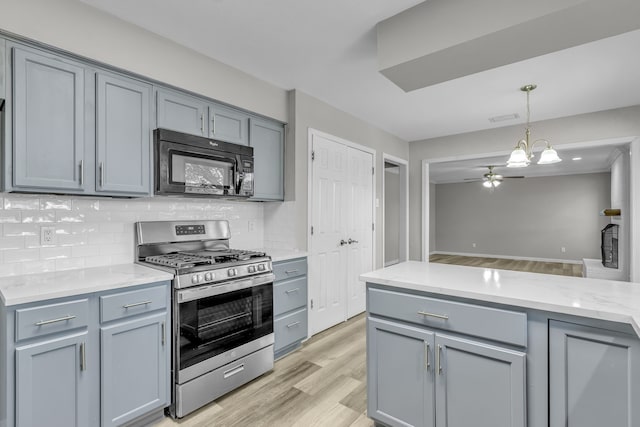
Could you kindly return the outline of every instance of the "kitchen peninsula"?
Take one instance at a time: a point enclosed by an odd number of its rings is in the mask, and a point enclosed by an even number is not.
[[[367,282],[367,346],[368,416],[381,425],[525,427],[578,425],[585,427],[608,425],[630,427],[640,423],[640,284],[438,264],[410,261],[362,275],[361,279]]]

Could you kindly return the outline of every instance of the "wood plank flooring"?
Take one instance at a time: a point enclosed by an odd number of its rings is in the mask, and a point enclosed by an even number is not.
[[[296,427],[320,426],[341,427],[370,427],[374,424],[366,415],[366,394],[365,315],[361,314],[344,323],[316,335],[295,352],[277,361],[273,371],[178,421],[166,417],[154,427],[229,427],[233,426]]]
[[[460,256],[456,255],[432,254],[429,258],[429,262],[469,266],[473,266],[509,270],[570,276],[582,277],[582,264],[576,264],[519,260],[503,259],[483,257]]]

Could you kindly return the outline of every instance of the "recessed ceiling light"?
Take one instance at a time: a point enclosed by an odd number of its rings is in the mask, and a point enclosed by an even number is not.
[[[572,160],[574,161],[578,161],[582,159],[582,157],[573,157]]]
[[[520,117],[518,113],[515,113],[511,114],[492,117],[488,119],[491,123],[501,122],[505,121],[518,119]]]

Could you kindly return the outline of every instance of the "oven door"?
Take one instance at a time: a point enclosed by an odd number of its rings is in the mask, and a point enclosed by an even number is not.
[[[175,362],[178,373],[178,383],[182,383],[243,356],[273,343],[273,274],[269,273],[249,279],[176,290],[175,335],[176,355]]]

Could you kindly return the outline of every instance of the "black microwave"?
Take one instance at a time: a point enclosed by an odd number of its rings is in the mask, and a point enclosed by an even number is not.
[[[162,195],[203,196],[207,197],[218,196],[230,198],[245,198],[253,196],[254,188],[253,180],[254,174],[253,149],[252,147],[215,140],[165,129],[155,129],[154,134],[154,156],[155,194]]]

